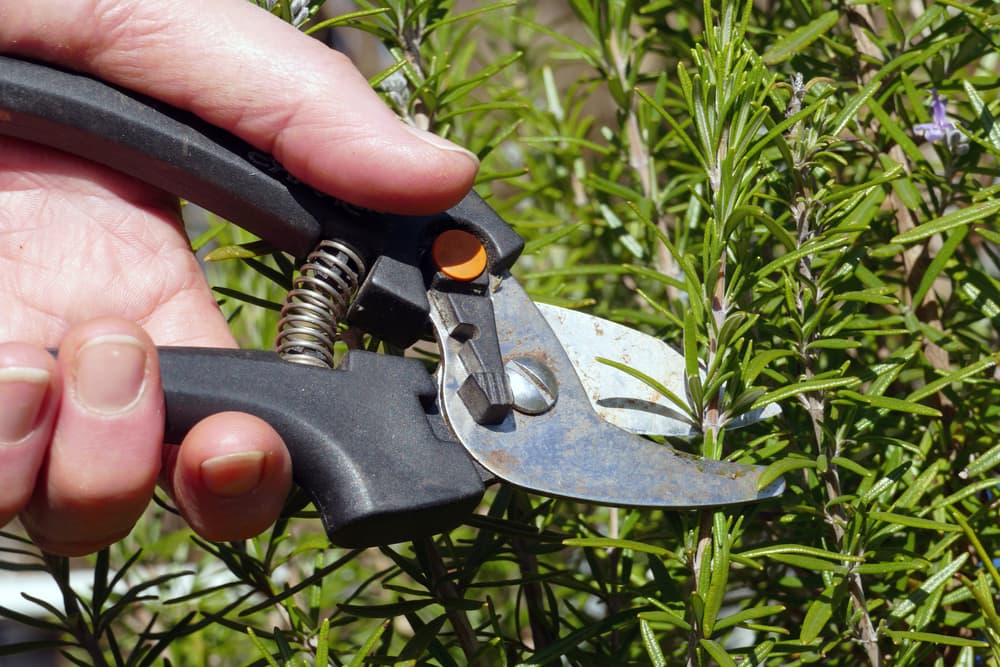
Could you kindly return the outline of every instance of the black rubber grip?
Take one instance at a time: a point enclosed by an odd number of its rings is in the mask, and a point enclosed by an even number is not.
[[[434,407],[435,387],[431,378],[418,360],[351,351],[337,370],[295,365],[270,352],[162,347],[159,352],[167,412],[166,439],[178,443],[196,422],[214,413],[231,410],[253,413],[271,424],[281,434],[291,454],[295,482],[311,496],[331,541],[341,546],[360,547],[399,542],[450,530],[474,510],[484,491],[480,473],[464,449],[452,436]]]

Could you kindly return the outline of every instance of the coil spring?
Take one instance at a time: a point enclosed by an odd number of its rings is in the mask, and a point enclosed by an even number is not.
[[[278,354],[287,361],[314,366],[334,367],[333,345],[338,339],[337,327],[346,314],[366,269],[361,258],[348,246],[334,240],[323,240],[307,258],[286,297],[281,313],[275,347]]]

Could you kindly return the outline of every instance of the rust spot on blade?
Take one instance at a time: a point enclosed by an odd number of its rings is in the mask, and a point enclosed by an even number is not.
[[[484,465],[489,469],[493,471],[500,470],[506,470],[520,465],[520,460],[504,450],[488,450],[484,456]]]

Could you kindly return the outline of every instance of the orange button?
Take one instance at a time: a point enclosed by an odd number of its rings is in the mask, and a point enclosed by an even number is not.
[[[487,259],[485,250],[481,242],[472,234],[461,230],[453,229],[444,232],[437,237],[432,246],[432,257],[439,270],[448,277],[456,280],[465,282],[474,280],[486,269]]]

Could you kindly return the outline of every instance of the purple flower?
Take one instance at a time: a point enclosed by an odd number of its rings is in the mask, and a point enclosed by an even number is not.
[[[922,123],[914,126],[914,130],[931,142],[945,140],[951,132],[958,131],[953,122],[947,121],[945,105],[946,100],[939,97],[936,89],[932,91],[933,99],[931,103],[931,109],[933,117],[933,122],[929,123]]]
[[[915,132],[931,142],[943,141],[954,153],[963,154],[968,150],[968,140],[955,124],[947,119],[946,110],[946,99],[940,98],[936,89],[932,93],[931,111],[934,122],[917,124],[913,128]]]

